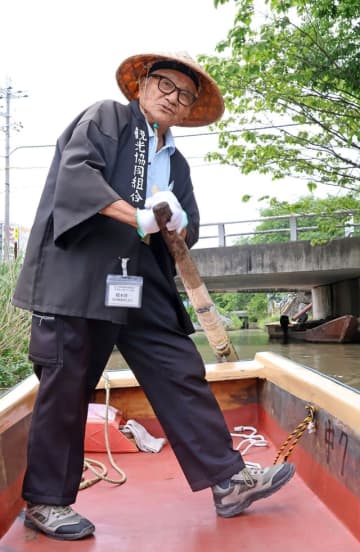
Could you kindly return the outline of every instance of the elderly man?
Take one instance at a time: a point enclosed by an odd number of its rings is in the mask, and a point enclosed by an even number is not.
[[[117,82],[129,102],[126,106],[109,100],[96,103],[80,114],[60,136],[32,229],[22,271],[13,300],[15,305],[33,312],[29,355],[40,383],[29,439],[28,464],[23,487],[23,496],[27,503],[25,524],[56,538],[67,540],[80,539],[95,532],[94,525],[71,508],[76,499],[83,468],[83,442],[89,400],[115,344],[124,356],[144,390],[165,432],[192,490],[212,488],[217,514],[226,517],[238,515],[255,500],[269,496],[287,482],[294,473],[294,467],[287,463],[256,471],[246,467],[240,454],[233,449],[232,441],[221,412],[206,380],[203,362],[189,335],[194,330],[174,284],[175,267],[161,236],[152,208],[161,201],[167,201],[173,213],[167,228],[182,234],[190,248],[198,238],[199,216],[187,162],[175,147],[170,127],[208,125],[221,117],[224,109],[222,97],[214,80],[186,54],[144,54],[127,58],[117,70]],[[126,289],[129,275],[133,286],[126,294],[116,294],[116,285]]]

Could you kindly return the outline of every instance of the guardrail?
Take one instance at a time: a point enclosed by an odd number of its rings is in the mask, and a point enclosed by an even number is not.
[[[341,223],[336,225],[336,227],[343,230],[343,236],[340,231],[338,237],[351,237],[356,231],[360,227],[360,223],[355,223],[354,218],[355,214],[359,215],[359,211],[351,210],[344,210],[331,213],[312,213],[271,216],[239,221],[219,222],[201,224],[199,241],[196,247],[223,247],[236,244],[233,242],[249,237],[260,235],[267,235],[283,233],[288,235],[289,241],[297,241],[301,240],[301,233],[320,230],[319,225],[311,225],[307,226],[299,225],[299,221],[316,217],[317,221],[322,218],[337,217],[343,219]],[[269,221],[288,221],[287,226],[280,225],[279,228],[274,228],[267,230],[257,230],[260,224]],[[211,240],[211,245],[204,245],[205,240]],[[244,225],[248,227],[244,230]]]

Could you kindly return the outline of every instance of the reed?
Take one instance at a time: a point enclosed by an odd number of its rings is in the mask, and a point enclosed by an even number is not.
[[[0,388],[6,388],[11,387],[23,379],[32,372],[32,365],[28,359],[28,351],[31,317],[29,312],[17,308],[12,305],[11,301],[19,272],[21,267],[21,258],[15,261],[0,263]]]

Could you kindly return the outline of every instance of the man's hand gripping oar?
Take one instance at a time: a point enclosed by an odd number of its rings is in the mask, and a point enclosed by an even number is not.
[[[223,323],[209,294],[206,287],[201,278],[197,268],[191,256],[188,248],[183,238],[175,231],[169,231],[166,226],[167,222],[171,219],[172,213],[167,202],[161,202],[153,207],[153,211],[164,240],[176,264],[178,274],[181,279],[189,299],[197,315],[198,320],[206,335],[210,345],[219,361],[234,361],[238,360],[238,356],[225,330]]]

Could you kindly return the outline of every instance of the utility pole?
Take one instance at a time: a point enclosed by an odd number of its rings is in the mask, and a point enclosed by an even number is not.
[[[5,119],[5,124],[2,129],[5,133],[5,167],[4,200],[5,206],[3,232],[3,259],[8,262],[10,255],[10,145],[11,127],[19,131],[22,127],[21,123],[11,123],[11,100],[14,99],[28,97],[26,93],[20,90],[14,92],[11,85],[9,85],[5,88],[0,88],[0,100],[5,100],[5,112],[0,112],[0,113]]]

